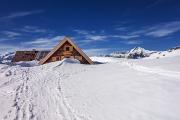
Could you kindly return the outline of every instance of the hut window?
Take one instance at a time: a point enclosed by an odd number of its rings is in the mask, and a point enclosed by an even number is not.
[[[61,60],[64,59],[64,56],[61,56]]]
[[[56,57],[56,60],[59,61],[59,57]]]
[[[73,46],[70,46],[70,50],[72,53],[73,50]]]
[[[69,45],[67,48],[66,46],[66,51],[70,51]]]
[[[56,61],[56,57],[52,57],[52,61]]]
[[[75,56],[75,59],[80,60],[82,60],[82,56]]]
[[[64,49],[64,51],[68,51],[72,52],[73,50],[73,46],[65,46]]]

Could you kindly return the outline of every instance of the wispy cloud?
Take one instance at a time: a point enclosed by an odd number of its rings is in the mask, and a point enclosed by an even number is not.
[[[129,29],[127,27],[119,26],[121,27],[116,27],[115,30],[122,31],[127,31]]]
[[[111,37],[124,39],[126,40],[139,37],[139,35],[114,35]]]
[[[34,40],[26,42],[25,42],[20,43],[26,46],[30,46],[38,49],[50,49],[55,45],[61,40],[65,37],[63,36],[55,36],[53,37],[49,38],[51,37],[38,38]]]
[[[130,34],[133,35],[146,36],[157,37],[157,38],[161,37],[165,37],[170,35],[176,32],[180,31],[180,21],[171,21],[173,22],[159,23],[161,24],[152,25],[151,27],[145,26],[140,29],[136,31],[131,32]]]
[[[142,44],[142,41],[134,40],[130,40],[132,41],[122,41],[126,44],[131,45],[138,45]]]
[[[7,36],[7,37],[12,38],[19,36],[21,36],[21,33],[16,32],[12,31],[3,31],[2,33]]]
[[[44,10],[37,10],[33,11],[26,11],[13,13],[9,14],[10,15],[0,17],[0,20],[8,20],[17,18],[31,15],[36,14],[38,14],[44,12]]]
[[[95,41],[100,41],[104,40],[109,36],[103,35],[88,35],[87,34],[86,39],[89,39]]]
[[[54,32],[53,31],[49,29],[43,29],[39,27],[35,26],[30,26],[26,25],[26,26],[20,28],[16,28],[8,30],[0,31],[0,42],[4,41],[22,39],[29,37],[28,38],[31,36],[37,36],[37,35],[39,36],[41,32],[41,35],[44,35],[45,33],[49,35],[52,35],[50,34]]]
[[[176,32],[180,31],[180,21],[173,21],[175,22],[171,22],[165,23],[151,27],[148,29],[146,35],[156,37],[162,37],[167,36]]]
[[[85,30],[74,29],[73,31],[79,33],[77,34],[89,35],[89,32]]]
[[[17,32],[11,31],[3,31],[1,32],[0,33],[0,42],[4,41],[13,40],[17,39],[18,37],[22,36],[22,34]]]
[[[21,29],[21,31],[29,33],[44,33],[48,32],[48,30],[39,28],[40,27],[32,26],[23,26],[25,27]]]
[[[9,40],[10,39],[6,37],[5,39],[5,37],[1,38],[0,36],[0,42]]]
[[[75,29],[74,31],[78,33],[80,35],[82,35],[80,36],[84,38],[82,39],[86,39],[81,42],[87,42],[87,43],[91,42],[100,41],[104,41],[108,38],[108,34],[107,36],[103,30],[101,31],[99,32],[101,33],[98,33],[95,31],[79,30]]]
[[[134,34],[135,35],[127,34],[117,35],[107,34],[104,30],[103,32],[99,32],[99,35],[98,32],[94,31],[89,31],[89,32],[85,30],[76,30],[74,31],[81,35],[81,37],[84,37],[80,39],[84,39],[79,42],[82,45],[88,44],[92,42],[101,42],[113,40],[120,40],[123,42],[121,43],[128,44],[142,44],[138,41],[133,40],[138,38],[139,36],[140,38],[140,35]]]

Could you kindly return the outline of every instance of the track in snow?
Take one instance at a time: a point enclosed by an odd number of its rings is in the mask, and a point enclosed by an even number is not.
[[[60,67],[56,68],[49,68],[48,70],[42,67],[37,68],[41,70],[41,72],[37,73],[38,70],[34,70],[34,68],[26,68],[22,70],[22,74],[21,78],[22,82],[19,85],[16,90],[15,96],[14,103],[13,107],[15,108],[15,116],[14,120],[61,120],[90,120],[86,116],[78,114],[68,103],[65,98],[61,84],[61,81],[68,77],[69,75],[64,74],[62,69]]]
[[[180,72],[170,71],[162,69],[158,69],[152,68],[147,67],[135,64],[136,63],[127,62],[123,62],[120,64],[124,65],[128,66],[128,67],[138,71],[149,73],[156,74],[169,77],[180,78]]]
[[[25,70],[23,70],[22,77],[22,82],[18,87],[16,90],[16,94],[14,102],[14,105],[13,105],[16,109],[16,116],[14,120],[29,120],[33,119],[34,116],[32,110],[33,112],[33,108],[32,99],[30,98],[31,96],[31,90],[30,90],[28,85],[29,79],[29,75],[28,77],[29,72],[29,68]]]

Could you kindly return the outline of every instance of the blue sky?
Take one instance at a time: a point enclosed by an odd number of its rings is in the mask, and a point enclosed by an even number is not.
[[[123,51],[128,50],[134,47],[139,46],[152,50],[163,50],[180,45],[180,0],[105,0],[59,0],[0,0],[0,52],[19,50],[36,49],[50,49],[54,46],[65,36],[69,36],[86,52],[90,54],[96,54],[109,53],[113,51]]]

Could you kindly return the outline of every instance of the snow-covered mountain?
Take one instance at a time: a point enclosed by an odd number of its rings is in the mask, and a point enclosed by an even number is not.
[[[146,50],[146,49],[140,47],[136,47],[132,49],[126,54],[127,59],[128,58],[130,58],[134,59],[148,57],[153,53],[155,53],[155,51]]]
[[[7,53],[0,54],[0,63],[10,63],[12,60],[15,54],[14,52],[5,52]]]
[[[145,57],[154,58],[158,58],[156,59],[161,58],[167,56],[172,56],[178,54],[179,54],[180,48],[180,46],[176,46],[178,47],[170,48],[169,50],[165,51],[153,51],[147,50],[143,48],[139,47],[136,47],[130,50],[131,51],[123,52],[119,52],[121,51],[114,52],[109,55],[105,55],[108,57],[123,58],[135,59],[142,58],[147,58]]]
[[[127,58],[134,59],[148,57],[153,53],[155,53],[155,51],[146,50],[146,49],[140,47],[136,47],[130,50],[131,51],[123,52],[114,52],[109,55],[109,56],[113,57],[122,58]]]

